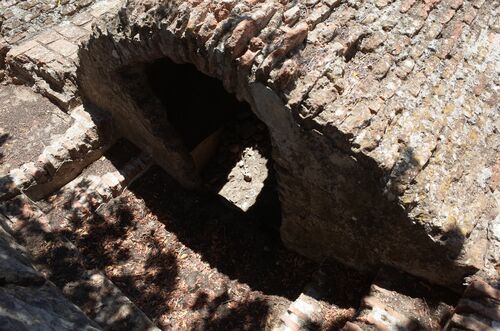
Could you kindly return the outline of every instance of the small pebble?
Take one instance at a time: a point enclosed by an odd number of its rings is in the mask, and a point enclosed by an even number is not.
[[[246,173],[244,175],[244,180],[247,182],[251,182],[252,180],[252,178],[250,174]]]

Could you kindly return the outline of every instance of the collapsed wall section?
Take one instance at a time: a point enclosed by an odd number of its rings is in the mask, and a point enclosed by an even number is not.
[[[359,268],[388,264],[437,283],[453,287],[459,286],[465,277],[479,270],[489,273],[498,261],[497,206],[500,168],[498,112],[494,109],[499,87],[495,64],[499,52],[492,46],[499,41],[495,2],[446,0],[421,3],[410,1],[308,1],[301,3],[282,1],[130,1],[115,20],[97,28],[89,42],[80,51],[79,85],[84,99],[112,113],[119,130],[143,149],[149,152],[162,167],[185,186],[195,188],[200,183],[194,162],[153,95],[146,92],[138,103],[132,89],[142,87],[144,76],[139,69],[133,77],[123,76],[124,68],[134,68],[164,58],[180,63],[192,63],[201,72],[221,80],[225,88],[250,104],[256,114],[270,129],[283,214],[282,238],[287,246],[317,261],[334,258]]]

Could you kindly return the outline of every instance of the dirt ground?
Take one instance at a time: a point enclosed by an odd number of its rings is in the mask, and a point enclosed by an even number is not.
[[[251,217],[234,207],[215,194],[190,192],[181,188],[161,168],[153,167],[118,198],[103,206],[96,212],[75,211],[67,216],[71,222],[56,233],[47,234],[42,227],[36,228],[32,222],[17,225],[18,234],[35,256],[35,260],[49,278],[62,288],[84,270],[100,269],[135,303],[156,323],[165,330],[257,330],[270,329],[278,323],[280,317],[289,305],[303,290],[306,284],[312,281],[320,266],[286,249],[280,242],[276,222],[254,212]],[[322,266],[328,273],[327,298],[332,304],[322,328],[334,330],[353,315],[363,294],[367,292],[372,278],[339,265]],[[59,236],[67,238],[77,246],[79,253],[68,250],[65,244],[55,239]],[[68,209],[68,204],[59,205],[55,209]]]
[[[291,303],[311,284],[320,284],[326,309],[324,323],[317,328],[324,330],[337,330],[354,314],[363,295],[368,292],[373,275],[362,274],[336,263],[317,264],[285,248],[280,241],[280,209],[274,173],[270,160],[271,144],[266,130],[255,117],[241,113],[227,126],[234,129],[224,132],[217,152],[202,174],[206,185],[205,190],[196,192],[185,190],[156,165],[139,178],[118,197],[103,205],[75,209],[75,190],[63,190],[36,204],[46,212],[51,231],[34,219],[16,224],[18,238],[29,249],[38,267],[61,289],[81,278],[89,270],[101,270],[155,323],[164,330],[270,330],[280,323],[280,318]],[[85,170],[81,176],[100,175],[118,169],[140,152],[127,141],[121,140],[99,160]],[[70,294],[72,300],[78,303],[88,315],[92,316],[92,303],[85,288],[77,289]],[[247,178],[253,171],[267,176]],[[64,239],[73,243],[77,248],[69,248]],[[318,273],[323,275],[321,281],[317,280]]]

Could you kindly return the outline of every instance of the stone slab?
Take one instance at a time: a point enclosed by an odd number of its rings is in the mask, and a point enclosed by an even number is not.
[[[90,320],[75,306],[66,300],[56,288],[49,284],[46,284],[41,287],[36,288],[7,285],[9,286],[0,287],[0,330],[3,331],[71,331],[97,331],[101,329]]]
[[[14,239],[4,228],[8,222],[0,215],[0,284],[40,285],[45,282],[44,276],[34,269],[29,260],[23,253],[24,249],[16,243]]]
[[[363,298],[357,318],[343,329],[347,331],[355,325],[362,330],[380,329],[395,330],[426,330],[430,331],[441,329],[453,311],[453,305],[457,299],[456,295],[446,290],[426,283],[407,274],[388,268],[382,268],[373,283],[367,296]],[[440,301],[444,298],[450,302]]]
[[[0,176],[6,175],[11,170],[31,161],[35,161],[45,147],[49,145],[56,136],[61,135],[70,127],[72,120],[68,115],[64,113],[44,97],[34,92],[29,87],[9,85],[0,87],[0,128]]]

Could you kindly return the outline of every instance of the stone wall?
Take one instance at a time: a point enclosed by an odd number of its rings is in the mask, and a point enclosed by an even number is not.
[[[20,0],[7,0],[0,3],[0,33],[6,40],[10,44],[15,44],[48,27],[70,18],[91,4],[96,0],[30,0],[26,1]]]
[[[141,74],[123,77],[123,70],[165,57],[179,63],[192,63],[203,73],[221,79],[226,89],[251,104],[255,113],[268,126],[272,140],[283,214],[282,238],[287,246],[318,261],[334,258],[359,268],[371,268],[381,264],[387,264],[450,287],[460,286],[464,277],[478,271],[493,272],[498,259],[498,220],[500,121],[497,109],[499,50],[493,46],[499,42],[498,1],[471,0],[396,1],[257,1],[137,1],[129,2],[115,19],[96,28],[92,37],[79,52],[80,65],[77,80],[85,100],[113,114],[119,131],[151,154],[162,167],[186,186],[196,187],[198,181],[190,155],[184,151],[155,98],[145,96],[139,100],[133,96],[134,81],[141,82]]]
[[[77,53],[80,43],[90,37],[92,25],[98,19],[105,21],[107,16],[114,16],[124,0],[109,0],[103,1],[85,0],[9,1],[0,2],[0,80],[9,80],[17,84],[23,84],[31,86],[61,108],[67,111],[79,104],[78,92],[75,85],[75,70],[78,59]]]

